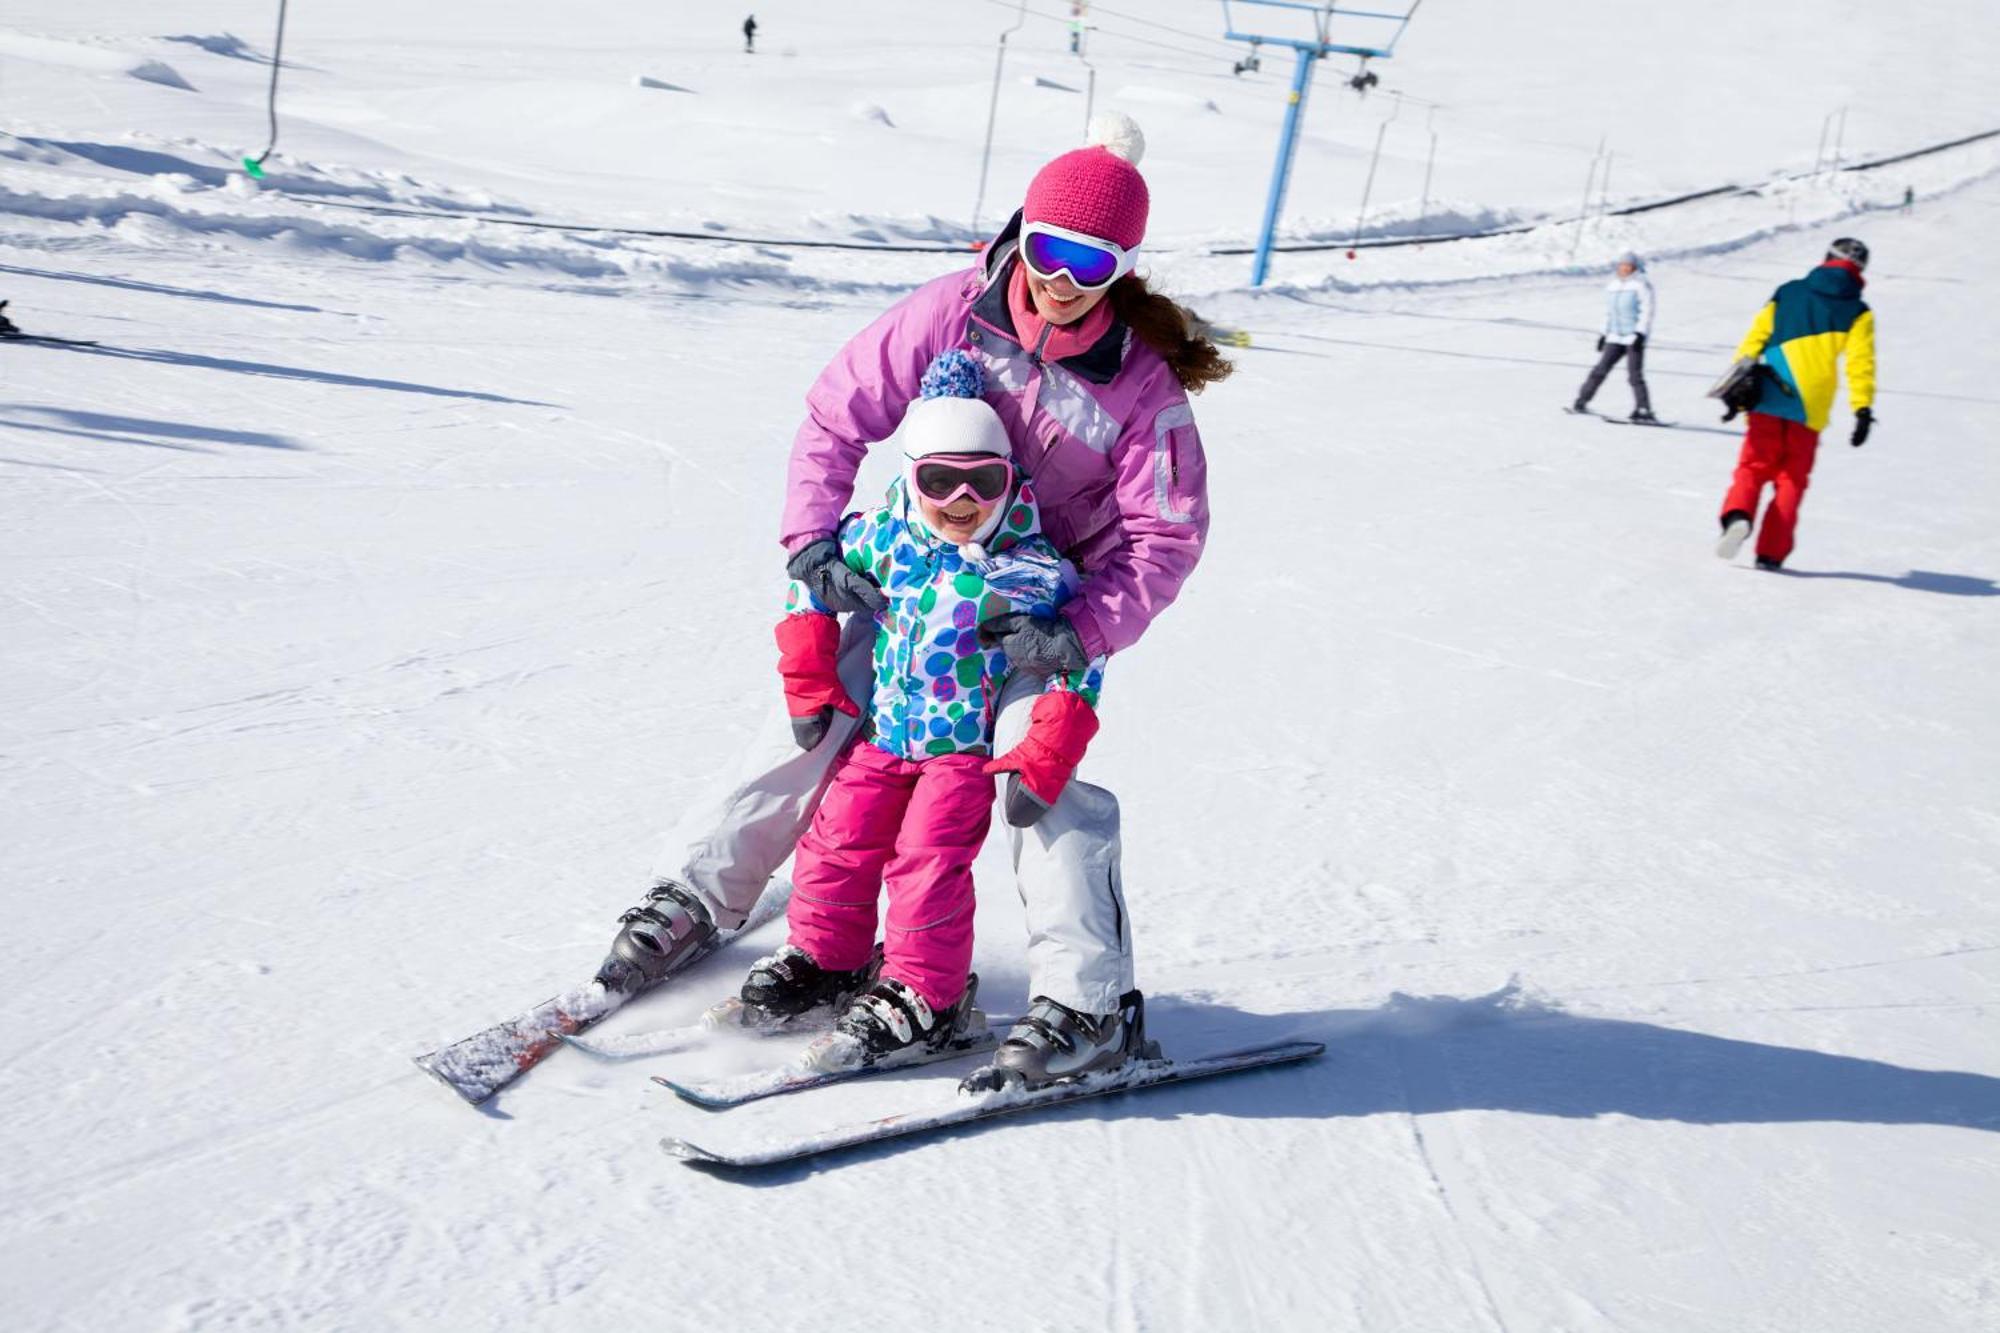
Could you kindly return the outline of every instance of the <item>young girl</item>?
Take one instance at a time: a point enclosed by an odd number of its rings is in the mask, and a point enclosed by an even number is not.
[[[1008,822],[1026,827],[1057,802],[1097,726],[1094,710],[1104,658],[1051,678],[1021,744],[992,759],[992,723],[1008,660],[976,627],[1011,613],[1052,619],[1080,584],[1076,571],[1042,535],[1032,486],[1014,467],[1008,432],[982,395],[983,372],[964,352],[953,350],[934,359],[901,429],[905,466],[879,509],[847,515],[837,532],[845,565],[872,578],[888,600],[875,617],[874,688],[863,739],[841,757],[795,858],[788,943],[753,967],[740,993],[749,1023],[766,1023],[853,1000],[833,1034],[813,1044],[808,1059],[823,1068],[872,1063],[915,1046],[940,1046],[963,1029],[972,1013],[973,861],[990,827],[993,773],[1009,772]],[[834,711],[861,716],[837,676],[839,623],[805,583],[794,581],[777,634],[789,714],[802,749],[822,743]],[[889,903],[878,971],[874,961],[877,897],[886,881]]]

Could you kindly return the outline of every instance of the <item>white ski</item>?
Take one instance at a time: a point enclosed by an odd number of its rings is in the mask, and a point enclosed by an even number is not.
[[[625,1034],[576,1033],[562,1036],[565,1043],[601,1060],[613,1062],[679,1052],[714,1041],[734,1037],[761,1039],[784,1035],[813,1034],[831,1028],[839,1015],[825,1008],[782,1022],[763,1025],[746,1024],[739,1019],[743,1005],[739,998],[731,997],[710,1008],[696,1023]]]
[[[914,1047],[869,1064],[832,1067],[820,1062],[828,1038],[822,1037],[789,1064],[728,1078],[705,1081],[679,1081],[655,1075],[653,1081],[673,1091],[678,1097],[707,1109],[718,1110],[777,1095],[798,1092],[856,1078],[952,1059],[990,1049],[998,1044],[1012,1020],[991,1023],[975,1009],[969,1028],[937,1049]]]
[[[564,1044],[565,1040],[621,1008],[632,996],[610,991],[594,981],[561,994],[525,1012],[451,1044],[412,1058],[416,1064],[473,1106],[481,1104]],[[741,928],[716,933],[676,970],[673,977],[730,942],[782,914],[792,891],[788,881],[773,879]]]
[[[692,1165],[723,1169],[754,1169],[811,1158],[825,1153],[1120,1092],[1134,1091],[1314,1058],[1325,1052],[1323,1042],[1288,1042],[1184,1060],[1154,1059],[1133,1062],[1117,1069],[1032,1091],[1004,1089],[990,1093],[959,1094],[953,1103],[929,1110],[905,1113],[734,1152],[710,1150],[680,1138],[664,1138],[660,1144],[669,1155]]]

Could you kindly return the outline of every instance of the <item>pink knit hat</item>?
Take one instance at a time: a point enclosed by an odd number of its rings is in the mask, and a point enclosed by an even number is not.
[[[1145,146],[1143,134],[1130,117],[1112,111],[1093,118],[1088,131],[1088,146],[1060,155],[1037,172],[1026,194],[1023,223],[1041,222],[1106,240],[1128,249],[1138,246],[1144,237],[1149,209],[1149,191],[1137,167]]]

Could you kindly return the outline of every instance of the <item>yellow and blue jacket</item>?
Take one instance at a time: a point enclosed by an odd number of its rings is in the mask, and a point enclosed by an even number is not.
[[[1859,298],[1863,281],[1850,263],[1829,260],[1803,278],[1783,284],[1760,311],[1738,349],[1737,358],[1757,358],[1771,369],[1753,411],[1801,422],[1816,433],[1827,426],[1838,384],[1838,365],[1843,352],[1848,356],[1849,402],[1855,410],[1872,405],[1876,376],[1873,311]]]

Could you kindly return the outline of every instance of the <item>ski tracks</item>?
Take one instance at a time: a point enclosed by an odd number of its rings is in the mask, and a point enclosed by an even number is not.
[[[1480,1255],[1432,1153],[1424,1128],[1424,1117],[1416,1111],[1410,1093],[1413,1083],[1435,1084],[1449,1082],[1449,1072],[1441,1067],[1416,1067],[1408,1054],[1398,1053],[1396,1070],[1405,1098],[1405,1109],[1413,1150],[1445,1218],[1451,1239],[1438,1238],[1441,1250],[1456,1250],[1462,1259],[1461,1282],[1477,1289],[1478,1301],[1468,1303],[1493,1328],[1508,1333],[1510,1327],[1495,1296]],[[1501,1222],[1487,1210],[1492,1222]]]

